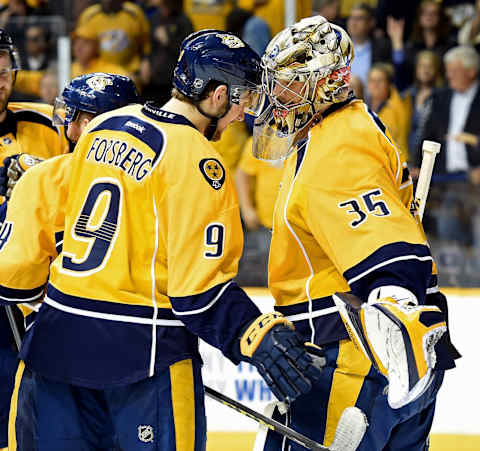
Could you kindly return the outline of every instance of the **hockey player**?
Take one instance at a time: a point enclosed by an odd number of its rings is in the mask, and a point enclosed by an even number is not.
[[[435,406],[435,397],[443,378],[443,369],[453,366],[453,354],[446,348],[434,347],[446,329],[444,316],[437,306],[425,306],[427,289],[432,278],[432,258],[421,225],[409,211],[412,199],[412,183],[403,154],[376,115],[350,93],[349,85],[353,46],[345,31],[318,15],[301,21],[278,34],[269,44],[262,59],[263,89],[271,104],[254,123],[254,156],[266,160],[280,160],[288,157],[275,209],[269,264],[269,286],[276,300],[275,309],[290,319],[305,339],[325,348],[327,366],[307,397],[297,398],[286,415],[274,414],[296,430],[327,446],[331,444],[340,415],[345,408],[354,405],[362,409],[368,417],[369,426],[358,450],[426,450]],[[263,446],[265,450],[299,450],[303,448],[270,431]]]
[[[210,29],[186,38],[175,73],[173,98],[162,108],[154,104],[130,106],[96,117],[88,125],[77,144],[70,170],[70,189],[65,197],[59,199],[65,210],[63,249],[49,269],[48,261],[33,254],[12,260],[5,256],[18,224],[8,219],[0,257],[0,271],[8,276],[0,287],[2,303],[41,298],[50,268],[50,277],[44,302],[23,344],[11,410],[9,446],[14,450],[108,449],[113,444],[122,449],[143,449],[145,445],[158,450],[205,450],[206,427],[197,335],[219,348],[234,362],[244,360],[255,364],[279,399],[289,401],[310,390],[312,379],[320,377],[322,360],[309,355],[288,322],[279,314],[262,314],[233,280],[242,248],[240,215],[232,180],[207,139],[218,139],[229,122],[242,119],[246,108],[253,108],[257,95],[258,57],[239,37]],[[13,206],[27,177],[47,163],[43,163],[28,171],[12,192]],[[56,421],[44,416],[56,412]]]
[[[20,102],[8,102],[15,83],[17,72],[20,68],[19,58],[10,35],[0,28],[0,163],[9,155],[25,152],[44,158],[48,158],[68,152],[68,143],[62,127],[53,126],[51,122],[52,109],[50,105]],[[16,366],[16,353],[13,348],[13,338],[4,308],[0,308],[0,449],[7,446],[7,432],[8,410],[11,392],[13,388],[13,376]],[[5,200],[0,195],[0,204]],[[3,218],[0,211],[0,225]]]
[[[24,255],[26,249],[30,250],[32,259],[37,259],[38,270],[55,257],[60,249],[63,232],[63,216],[62,209],[69,187],[69,172],[72,154],[68,154],[50,159],[27,173],[21,183],[17,193],[9,203],[7,222],[0,233],[0,249],[9,240],[2,256],[13,264]],[[54,118],[54,126],[66,126],[68,138],[73,142],[77,141],[82,130],[95,115],[138,101],[134,83],[129,78],[108,74],[98,73],[75,78],[65,88],[61,97],[57,99]],[[10,371],[4,371],[5,383],[1,385],[5,395],[5,447],[7,443],[7,427],[8,411],[13,388],[14,373],[17,366],[16,356],[12,359]],[[23,162],[35,164],[39,161],[27,154],[13,156],[12,170],[16,179],[29,165]],[[39,302],[18,305],[25,316],[25,324],[27,331],[32,326],[36,312],[39,308]],[[99,79],[107,79],[110,83],[102,90],[93,89],[94,82]],[[37,274],[33,272],[24,278],[23,283],[31,283],[36,277],[45,278],[46,274]],[[2,272],[2,283],[7,283],[7,273]],[[5,331],[10,331],[10,325],[5,321]],[[11,228],[10,224],[17,224],[16,228]],[[1,207],[6,207],[6,201]]]

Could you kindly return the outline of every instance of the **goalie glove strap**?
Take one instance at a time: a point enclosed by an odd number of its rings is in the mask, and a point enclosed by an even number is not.
[[[367,301],[369,305],[373,305],[379,300],[383,298],[391,298],[396,301],[399,305],[403,306],[410,305],[418,305],[418,301],[416,296],[409,290],[400,286],[390,285],[374,288],[370,293]]]

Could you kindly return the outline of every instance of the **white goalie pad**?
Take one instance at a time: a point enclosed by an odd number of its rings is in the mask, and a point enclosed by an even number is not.
[[[443,315],[439,308],[434,306],[417,306],[401,305],[391,298],[383,298],[372,304],[363,303],[355,296],[343,293],[336,293],[334,299],[351,339],[364,354],[371,360],[373,364],[388,380],[388,403],[392,408],[397,409],[415,400],[422,395],[430,385],[433,379],[433,369],[436,362],[435,345],[447,329]]]

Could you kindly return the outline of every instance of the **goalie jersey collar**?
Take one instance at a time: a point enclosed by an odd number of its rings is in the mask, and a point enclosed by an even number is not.
[[[165,122],[175,124],[186,125],[191,127],[196,128],[188,119],[181,115],[176,114],[168,111],[163,110],[159,107],[153,102],[146,102],[143,106],[141,112],[150,118],[161,122]]]
[[[345,106],[349,104],[353,101],[358,99],[354,95],[353,91],[350,91],[346,100],[342,102],[332,104],[329,108],[322,113],[322,118],[324,119],[329,115],[337,111]]]

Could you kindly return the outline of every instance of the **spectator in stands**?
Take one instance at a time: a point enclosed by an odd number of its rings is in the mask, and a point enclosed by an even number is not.
[[[448,51],[444,58],[448,87],[433,94],[426,119],[421,132],[422,141],[426,139],[436,141],[442,144],[442,150],[437,157],[434,169],[433,186],[440,192],[438,209],[432,212],[436,220],[436,232],[439,239],[453,241],[467,246],[471,244],[473,234],[479,236],[479,231],[471,229],[473,223],[478,224],[477,198],[472,196],[473,185],[480,185],[480,152],[469,143],[462,142],[461,135],[465,132],[475,135],[480,135],[480,94],[478,78],[480,59],[474,48],[465,46],[458,46]],[[418,175],[418,170],[421,160],[421,149],[419,145],[411,173],[414,177]],[[476,241],[477,248],[480,243]]]
[[[49,38],[48,31],[43,27],[39,25],[32,25],[27,28],[25,35],[26,42],[25,49],[25,56],[22,60],[22,70],[46,70],[52,61],[52,56],[49,47]]]
[[[251,12],[252,14],[265,20],[269,26],[272,36],[274,36],[286,26],[285,21],[285,0],[237,0],[236,6]],[[296,0],[296,22],[302,18],[311,16],[312,14],[311,0]]]
[[[73,46],[73,52],[74,60],[71,67],[71,78],[88,73],[104,71],[110,73],[129,76],[128,71],[122,66],[116,64],[99,56],[99,42],[97,36],[97,30],[87,25],[76,27],[72,34]]]
[[[475,4],[475,12],[473,16],[466,21],[460,30],[458,34],[458,43],[461,45],[471,45],[475,46],[476,50],[480,50],[480,0],[477,0]]]
[[[148,58],[144,59],[141,66],[140,75],[143,87],[142,96],[145,100],[155,100],[158,104],[162,104],[169,100],[171,96],[172,76],[180,51],[180,45],[184,38],[193,32],[193,26],[190,20],[183,12],[183,0],[157,0],[158,10],[151,19],[151,37],[152,51]]]
[[[347,30],[354,44],[355,50],[355,56],[351,68],[352,74],[356,75],[361,79],[364,86],[367,86],[367,81],[369,72],[372,65],[377,62],[387,62],[391,61],[391,48],[389,40],[385,38],[377,38],[372,35],[375,26],[374,11],[367,3],[360,3],[353,6],[347,21]]]
[[[413,84],[409,87],[405,93],[405,99],[411,111],[411,127],[408,142],[410,155],[414,155],[419,145],[420,135],[419,137],[420,125],[428,111],[427,105],[429,104],[429,100],[437,89],[441,88],[443,84],[443,78],[441,72],[441,62],[436,53],[425,49],[417,54],[415,69],[415,79]]]
[[[57,75],[55,71],[49,70],[44,73],[41,79],[40,84],[40,100],[41,102],[53,105],[56,97],[57,97],[59,92],[58,87],[58,79]]]
[[[31,9],[25,0],[9,0],[7,8],[0,13],[0,28],[8,32],[14,41],[16,47],[22,55],[24,51],[24,32],[27,21],[27,16],[31,13]]]
[[[99,42],[99,52],[101,59],[122,66],[126,72],[134,73],[138,71],[142,59],[150,54],[150,28],[148,20],[140,7],[132,2],[120,0],[101,0],[100,2],[87,8],[81,15],[78,21],[77,27],[88,27],[91,33],[95,35]]]
[[[404,101],[399,94],[395,87],[393,82],[394,70],[392,64],[379,62],[374,64],[371,68],[368,77],[368,103],[370,107],[380,118],[387,127],[396,143],[403,152],[408,153],[408,135],[410,127],[410,113]]]
[[[235,174],[235,179],[239,200],[241,215],[246,230],[243,256],[239,264],[238,283],[248,286],[267,286],[267,267],[271,236],[271,231],[273,224],[273,211],[282,175],[283,164],[278,162],[267,162],[256,159],[252,153],[252,137],[250,137],[245,144],[240,161]]]
[[[361,80],[358,76],[354,75],[351,75],[350,84],[350,86],[353,91],[355,96],[359,99],[364,99],[364,89],[363,84]]]
[[[442,59],[446,51],[455,45],[455,40],[451,35],[450,22],[440,2],[433,0],[423,0],[419,7],[416,19],[413,26],[412,34],[405,48],[405,57],[412,74],[417,52],[424,50],[430,50],[435,52]]]
[[[411,115],[411,127],[408,140],[409,155],[414,155],[418,146],[419,139],[418,130],[426,109],[427,101],[433,93],[434,89],[440,87],[443,83],[441,72],[442,72],[441,61],[438,55],[434,52],[430,50],[423,50],[417,53],[415,64],[414,73],[410,74],[410,68],[405,58],[404,45],[404,19],[395,19],[392,17],[387,17],[387,32],[392,42],[393,54],[393,60],[395,68],[395,77],[394,79],[397,89],[401,94]]]
[[[340,0],[312,0],[312,15],[319,15],[325,17],[330,23],[334,23],[341,26],[345,29],[345,21],[340,18]]]
[[[258,55],[263,55],[267,45],[272,37],[267,22],[263,19],[246,10],[239,8],[235,8],[227,15],[226,22],[226,30],[240,37],[252,47]]]
[[[184,0],[184,6],[185,12],[192,21],[195,31],[203,29],[217,29],[224,30],[226,25],[226,17],[233,7],[233,1],[229,0]]]

